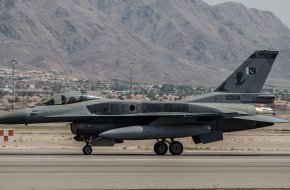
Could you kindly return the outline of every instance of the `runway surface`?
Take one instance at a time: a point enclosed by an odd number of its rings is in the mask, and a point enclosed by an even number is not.
[[[201,188],[290,188],[290,153],[278,153],[274,154],[227,152],[223,153],[215,152],[198,152],[186,153],[181,156],[156,156],[152,153],[148,152],[97,152],[93,155],[85,156],[76,151],[65,151],[64,153],[57,151],[15,151],[0,151],[0,189],[99,189],[178,189]]]

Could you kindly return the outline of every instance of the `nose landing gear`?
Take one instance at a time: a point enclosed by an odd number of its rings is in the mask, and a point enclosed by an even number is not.
[[[165,155],[167,153],[168,149],[168,145],[166,143],[170,144],[169,145],[169,152],[173,155],[180,155],[183,151],[183,145],[178,141],[174,141],[174,139],[171,139],[171,143],[170,141],[166,141],[166,139],[162,139],[160,142],[157,138],[157,141],[154,146],[154,152],[158,155]]]
[[[86,144],[83,148],[83,153],[86,155],[88,155],[92,153],[92,149],[91,145],[92,139],[92,135],[91,137],[85,140]]]

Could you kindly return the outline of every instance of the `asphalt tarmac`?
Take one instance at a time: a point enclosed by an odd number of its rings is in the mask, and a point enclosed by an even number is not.
[[[52,151],[22,150],[20,151],[15,150],[11,151],[0,151],[0,189],[31,189],[35,190],[40,189],[179,189],[202,188],[290,188],[290,153],[254,153],[232,152],[186,152],[180,156],[157,156],[150,152],[96,152],[92,155],[83,155],[77,151]]]

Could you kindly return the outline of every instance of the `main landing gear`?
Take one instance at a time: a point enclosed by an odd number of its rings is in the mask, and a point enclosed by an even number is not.
[[[174,139],[171,139],[171,143],[170,141],[166,141],[166,139],[162,139],[161,141],[157,140],[156,144],[154,146],[154,152],[158,155],[165,155],[167,153],[168,149],[168,145],[166,143],[170,144],[169,145],[169,152],[173,155],[180,155],[183,151],[183,145],[178,141],[174,141]]]
[[[183,145],[178,141],[173,140],[175,139],[170,139],[170,141],[169,141],[164,138],[164,139],[159,140],[158,138],[156,143],[154,146],[154,152],[158,155],[165,155],[169,149],[169,152],[173,155],[180,155],[183,151]],[[84,139],[84,140],[86,144],[83,148],[83,153],[86,155],[90,155],[92,152],[91,142],[92,143],[97,139],[93,139],[93,137],[91,137]],[[169,144],[169,148],[168,146]]]

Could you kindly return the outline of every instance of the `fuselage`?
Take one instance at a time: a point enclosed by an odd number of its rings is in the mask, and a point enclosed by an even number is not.
[[[60,105],[38,106],[16,111],[0,118],[0,123],[13,124],[47,123],[54,122],[66,122],[71,123],[72,132],[78,135],[88,135],[92,134],[95,136],[105,131],[118,128],[133,126],[144,126],[153,125],[156,120],[163,125],[171,125],[176,124],[176,126],[183,124],[202,124],[209,125],[212,130],[221,130],[224,132],[244,130],[272,125],[269,123],[264,123],[253,121],[242,121],[233,119],[232,114],[237,116],[246,115],[256,115],[257,109],[254,105],[242,104],[205,103],[173,102],[159,102],[137,101],[125,101],[106,99],[97,99],[84,102],[79,102],[71,104]],[[230,118],[227,118],[227,114],[231,116]]]

